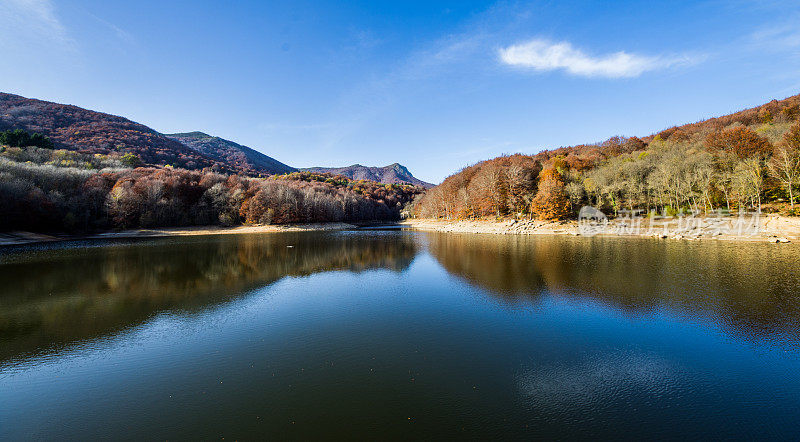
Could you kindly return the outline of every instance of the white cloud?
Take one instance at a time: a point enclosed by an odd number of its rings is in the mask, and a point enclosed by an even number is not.
[[[538,71],[544,71],[563,70],[573,75],[587,77],[625,78],[636,77],[645,72],[668,68],[677,65],[690,63],[691,59],[687,57],[676,57],[646,56],[628,53],[623,51],[601,56],[589,56],[579,49],[574,48],[569,42],[560,42],[556,43],[540,39],[535,39],[530,41],[500,49],[498,53],[500,59],[503,63],[514,66],[534,69]]]

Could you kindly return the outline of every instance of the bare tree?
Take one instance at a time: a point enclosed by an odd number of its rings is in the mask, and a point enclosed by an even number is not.
[[[772,175],[779,180],[787,191],[789,197],[791,210],[794,210],[794,197],[793,188],[800,180],[800,149],[794,147],[787,143],[781,143],[776,147],[774,155],[767,164]]]
[[[570,210],[575,213],[576,207],[580,204],[584,197],[585,192],[584,187],[581,183],[575,182],[570,182],[566,184],[565,188],[569,198],[570,206]]]
[[[734,171],[733,180],[734,188],[739,200],[740,206],[745,206],[748,202],[751,207],[755,208],[761,212],[761,192],[763,188],[763,168],[762,164],[758,159],[752,158],[748,158],[738,163]]]

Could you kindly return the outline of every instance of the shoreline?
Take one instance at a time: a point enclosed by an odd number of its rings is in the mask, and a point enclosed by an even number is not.
[[[406,219],[398,224],[413,230],[452,233],[492,234],[513,235],[560,235],[581,236],[577,220],[551,221],[527,220],[453,220],[431,219]],[[604,237],[626,237],[692,240],[718,240],[756,242],[800,242],[800,218],[793,218],[776,215],[764,215],[760,221],[760,226],[758,234],[745,236],[739,235],[720,233],[710,235],[701,233],[692,235],[684,231],[669,230],[658,233],[646,232],[625,234],[613,233],[602,233],[595,236]]]
[[[113,239],[131,239],[213,235],[279,233],[281,232],[336,231],[357,229],[360,225],[341,222],[325,223],[240,226],[231,227],[215,226],[201,226],[148,229],[134,229],[78,235],[53,235],[21,231],[0,233],[0,247],[55,242]],[[455,233],[518,235],[558,235],[581,236],[576,220],[549,221],[529,220],[455,220],[433,219],[407,219],[395,223],[387,222],[380,225],[390,225],[420,231]],[[749,236],[741,236],[726,234],[689,236],[674,232],[656,234],[645,232],[634,234],[602,233],[596,236],[607,237],[631,237],[688,240],[715,240],[757,242],[800,242],[800,218],[793,218],[776,215],[765,215],[761,220],[760,234]]]
[[[129,239],[213,235],[244,234],[315,231],[333,231],[355,229],[357,225],[340,222],[326,223],[241,226],[230,227],[216,226],[201,226],[149,229],[135,229],[105,232],[82,235],[52,235],[21,231],[0,233],[0,246],[29,245],[31,244],[70,241],[113,239]]]

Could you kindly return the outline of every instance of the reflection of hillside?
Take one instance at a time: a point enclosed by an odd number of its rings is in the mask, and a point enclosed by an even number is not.
[[[447,271],[463,278],[474,284],[489,290],[494,294],[510,300],[516,298],[537,295],[544,285],[541,270],[535,265],[536,257],[526,238],[520,235],[511,235],[500,240],[494,236],[466,234],[428,233],[429,251]]]
[[[797,247],[777,247],[773,244],[755,243],[703,242],[692,243],[643,239],[504,236],[441,234],[428,234],[430,252],[445,269],[507,300],[535,296],[545,289],[557,295],[589,297],[633,313],[663,308],[680,316],[709,318],[721,326],[744,338],[787,340],[794,344],[800,344],[800,275],[797,271],[797,261],[800,251]]]
[[[145,244],[77,249],[63,249],[7,256],[0,268],[0,335],[4,344],[0,348],[0,360],[41,349],[41,345],[62,345],[82,339],[92,338],[135,325],[159,312],[201,309],[233,298],[248,290],[269,284],[285,276],[302,276],[324,271],[339,270],[357,271],[380,268],[400,271],[407,267],[416,253],[416,245],[406,237],[396,234],[387,234],[377,238],[366,235],[287,233],[266,235],[236,235],[174,240],[160,240]]]

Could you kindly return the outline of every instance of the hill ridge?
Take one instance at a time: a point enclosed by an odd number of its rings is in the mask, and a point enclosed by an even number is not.
[[[225,164],[214,160],[176,141],[169,139],[154,129],[121,116],[90,110],[74,105],[57,103],[0,92],[0,130],[22,129],[32,133],[40,133],[50,138],[57,147],[89,153],[109,154],[115,152],[133,153],[146,163],[158,165],[170,165],[192,169],[199,169],[208,167],[221,171],[234,171]]]
[[[164,135],[169,138],[177,141],[215,160],[228,163],[251,173],[282,174],[296,171],[297,169],[287,165],[250,147],[216,136],[210,135],[200,131],[187,132]]]
[[[420,180],[413,176],[407,168],[398,162],[384,166],[364,166],[360,164],[354,164],[349,166],[339,167],[317,167],[303,168],[299,170],[321,173],[330,173],[340,175],[357,180],[362,179],[375,181],[387,184],[401,184],[406,183],[421,186],[427,188],[433,187],[433,184]]]

